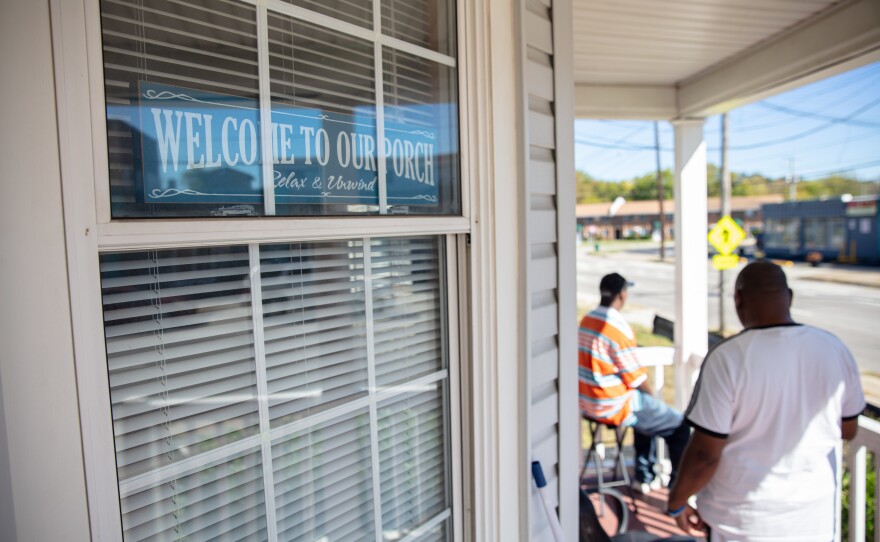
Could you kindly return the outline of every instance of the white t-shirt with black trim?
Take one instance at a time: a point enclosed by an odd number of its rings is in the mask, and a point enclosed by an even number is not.
[[[694,428],[727,440],[717,469],[712,479],[697,497],[699,513],[712,529],[713,539],[729,541],[768,541],[827,542],[833,539],[834,529],[836,469],[835,448],[841,439],[841,420],[858,416],[865,406],[857,364],[845,345],[831,333],[806,325],[790,324],[749,329],[717,345],[706,357],[686,417]]]

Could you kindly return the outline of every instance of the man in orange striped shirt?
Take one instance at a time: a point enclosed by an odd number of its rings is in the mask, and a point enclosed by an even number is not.
[[[655,398],[648,382],[646,369],[639,364],[634,332],[619,312],[627,300],[627,287],[633,285],[616,272],[603,277],[600,283],[601,304],[581,320],[579,331],[579,395],[581,412],[585,417],[614,426],[633,426],[636,457],[635,487],[644,493],[649,492],[655,478],[654,467],[656,460],[654,437],[663,437],[669,447],[673,479],[690,432],[684,423],[682,414]]]

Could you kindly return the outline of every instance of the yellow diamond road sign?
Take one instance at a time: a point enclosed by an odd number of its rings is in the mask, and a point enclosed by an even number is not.
[[[708,234],[708,240],[719,253],[723,255],[728,255],[732,253],[746,236],[743,230],[729,215],[725,215],[716,224]]]

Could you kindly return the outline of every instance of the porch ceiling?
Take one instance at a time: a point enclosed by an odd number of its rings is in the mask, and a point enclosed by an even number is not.
[[[670,119],[716,113],[880,59],[880,0],[573,0],[575,105],[576,115],[581,118]]]
[[[574,0],[574,77],[576,83],[611,85],[674,85],[686,80],[725,60],[735,56],[839,2],[827,0]]]

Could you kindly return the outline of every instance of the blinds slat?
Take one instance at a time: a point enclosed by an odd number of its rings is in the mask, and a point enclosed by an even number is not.
[[[327,332],[309,336],[296,337],[292,337],[286,340],[274,340],[266,345],[267,354],[274,354],[282,350],[293,350],[299,348],[311,348],[320,345],[338,340],[344,340],[350,338],[353,333],[351,329],[342,328]],[[358,332],[363,333],[359,329]]]
[[[229,379],[251,376],[254,374],[254,364],[252,359],[242,358],[236,363],[227,363],[220,365],[213,364],[217,361],[215,355],[209,371],[183,371],[171,364],[165,367],[170,370],[161,371],[157,368],[151,371],[141,370],[139,377],[135,380],[133,375],[125,374],[131,381],[123,387],[116,381],[115,389],[111,396],[114,404],[118,403],[135,402],[151,397],[155,392],[155,379],[164,378],[164,389],[170,391],[184,390],[208,381],[229,381]]]
[[[305,360],[355,351],[359,358],[366,356],[366,338],[364,334],[315,344],[305,345],[305,341],[276,341],[267,346],[267,363],[270,373],[274,376],[276,367]],[[273,347],[272,352],[268,354],[269,346]]]
[[[108,349],[112,346],[109,371],[113,375],[120,374],[126,370],[133,368],[140,368],[162,362],[175,362],[180,359],[191,359],[197,357],[204,359],[206,364],[211,364],[210,356],[219,353],[231,351],[246,346],[252,347],[254,338],[249,334],[240,334],[238,335],[222,335],[212,340],[199,341],[171,346],[163,348],[161,355],[155,347],[147,345],[142,349],[132,351],[120,350],[126,346],[115,339],[111,345],[108,340]]]
[[[168,451],[163,439],[170,435],[174,440],[174,445],[179,448],[184,448],[216,438],[222,439],[236,432],[242,432],[241,438],[255,433],[259,424],[258,416],[251,406],[244,403],[235,403],[215,411],[214,416],[215,421],[200,419],[200,423],[188,424],[179,429],[175,424],[175,420],[170,420],[167,430],[164,426],[150,425],[138,430],[128,430],[119,432],[115,437],[117,452],[124,455],[124,466],[158,456]],[[213,426],[214,431],[208,435],[204,430]],[[235,422],[230,426],[229,421]]]

